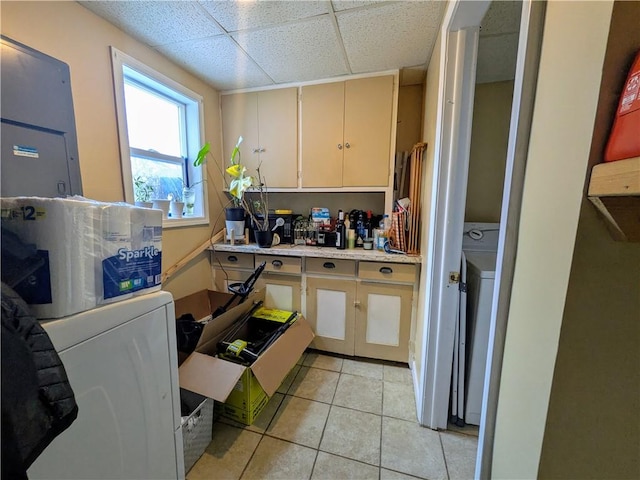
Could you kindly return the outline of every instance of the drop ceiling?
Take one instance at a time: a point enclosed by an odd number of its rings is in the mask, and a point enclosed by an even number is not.
[[[402,83],[407,84],[422,82],[446,8],[446,2],[433,0],[405,1],[338,0],[270,1],[202,1],[80,1],[82,5],[221,91],[296,83],[340,76],[400,69]],[[478,82],[506,80],[515,64],[514,34],[516,41],[519,22],[519,2],[495,1],[485,16],[478,53],[490,60],[485,68],[479,57]]]

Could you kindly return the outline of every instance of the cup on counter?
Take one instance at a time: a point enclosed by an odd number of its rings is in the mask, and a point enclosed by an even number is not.
[[[347,248],[350,249],[354,249],[355,247],[355,240],[356,234],[355,230],[350,229],[348,230],[347,231]]]
[[[371,238],[366,238],[363,243],[363,246],[364,250],[372,250],[373,248],[373,239]]]

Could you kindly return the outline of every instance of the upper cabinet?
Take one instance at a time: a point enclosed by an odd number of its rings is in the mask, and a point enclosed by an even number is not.
[[[297,87],[288,88],[247,93],[223,95],[221,99],[223,134],[223,146],[225,163],[229,159],[240,135],[244,138],[241,149],[241,160],[252,176],[259,165],[267,187],[278,188],[297,188],[298,166],[297,156],[298,144],[298,122]]]
[[[394,88],[392,75],[372,77],[302,87],[302,187],[385,187],[389,185]]]

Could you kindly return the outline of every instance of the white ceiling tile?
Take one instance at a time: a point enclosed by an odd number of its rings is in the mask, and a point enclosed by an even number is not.
[[[242,88],[248,88],[273,84],[272,80],[259,69],[237,46],[233,41],[226,36],[218,36],[213,38],[192,41],[158,47],[159,51],[186,69],[201,77],[220,90],[228,90]]]
[[[377,71],[407,66],[423,65],[429,60],[445,8],[445,3],[434,1],[411,2],[403,1],[381,7],[352,11],[347,11],[336,14],[338,23],[352,71],[358,73]]]
[[[518,45],[518,33],[509,34],[485,37],[480,37],[478,49],[478,57],[476,79],[476,83],[487,83],[514,79]]]
[[[203,38],[224,33],[210,18],[206,11],[196,2],[172,1],[82,1],[81,4],[118,27],[151,46],[155,46],[192,39]]]
[[[480,35],[488,35],[506,33],[513,33],[519,31],[522,2],[518,1],[498,1],[494,0],[491,4],[481,23]]]
[[[332,4],[334,11],[341,11],[373,5],[382,5],[390,2],[387,0],[332,0]]]
[[[232,35],[244,49],[276,83],[280,83],[315,80],[349,73],[343,59],[342,52],[333,26],[328,16],[315,18],[304,22],[280,26],[262,30],[237,33]]]
[[[229,32],[269,26],[288,22],[328,13],[328,6],[326,1],[317,0],[291,1],[254,0],[241,2],[221,0],[215,1],[200,1],[201,5]]]

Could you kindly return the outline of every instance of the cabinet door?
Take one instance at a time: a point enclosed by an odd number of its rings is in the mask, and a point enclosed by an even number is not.
[[[306,316],[316,335],[312,344],[312,348],[348,355],[354,355],[354,332],[355,312],[354,305],[356,289],[356,282],[352,280],[342,280],[307,277],[307,309]]]
[[[343,186],[388,186],[389,174],[393,105],[393,76],[384,76],[359,79],[346,81],[345,90],[344,129],[344,146]]]
[[[268,187],[297,187],[298,169],[298,137],[297,124],[298,118],[297,87],[264,91],[258,93],[258,123],[261,172]]]
[[[243,283],[250,277],[253,272],[249,271],[226,269],[214,268],[214,286],[216,291],[230,293],[228,289],[230,284],[239,283]]]
[[[258,107],[258,96],[256,92],[226,95],[221,96],[223,139],[223,155],[222,164],[224,168],[228,167],[231,154],[240,135],[244,138],[241,148],[241,162],[247,167],[249,174],[254,175],[259,162]]]
[[[265,290],[265,297],[264,304],[267,308],[271,308],[289,311],[301,311],[301,280],[300,276],[283,275],[268,273],[263,273],[260,277],[256,285],[256,289]]]
[[[302,86],[302,187],[342,187],[343,144],[344,82]]]
[[[403,362],[408,362],[408,349],[411,320],[411,306],[413,286],[407,285],[372,283],[361,282],[358,286],[355,328],[355,355],[373,358]]]

